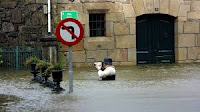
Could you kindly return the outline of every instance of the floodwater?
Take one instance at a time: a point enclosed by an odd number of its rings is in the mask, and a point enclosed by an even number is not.
[[[97,72],[93,67],[89,68],[74,68],[74,92],[71,94],[68,93],[68,74],[67,69],[64,75],[64,81],[62,81],[61,86],[66,90],[58,94],[54,92],[49,88],[45,87],[37,83],[31,82],[32,75],[27,71],[22,71],[0,70],[0,112],[70,112],[200,112],[200,64],[174,64],[172,65],[151,65],[127,67],[116,67],[117,72],[117,76],[115,81],[98,81]]]

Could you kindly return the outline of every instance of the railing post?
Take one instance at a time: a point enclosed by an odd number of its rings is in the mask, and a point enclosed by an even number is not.
[[[19,50],[17,45],[16,47],[16,51],[15,49],[16,57],[16,70],[19,70]]]

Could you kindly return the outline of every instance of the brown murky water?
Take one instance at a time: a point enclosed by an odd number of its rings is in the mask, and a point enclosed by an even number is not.
[[[74,94],[68,94],[68,75],[66,70],[61,86],[66,90],[58,94],[54,92],[49,88],[46,88],[37,83],[31,82],[32,75],[27,71],[22,71],[0,70],[0,111],[8,111],[14,112],[19,111],[28,112],[32,111],[39,112],[86,112],[171,112],[200,112],[200,64],[175,64],[173,65],[156,65],[125,67],[116,67],[117,73],[117,77],[115,81],[98,81],[97,71],[93,68],[74,68]]]

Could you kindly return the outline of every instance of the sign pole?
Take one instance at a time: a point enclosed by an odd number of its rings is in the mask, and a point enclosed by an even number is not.
[[[69,93],[72,93],[73,91],[73,70],[72,61],[73,63],[72,58],[72,46],[79,43],[82,39],[84,35],[84,30],[82,25],[78,20],[71,18],[66,18],[68,19],[61,20],[61,22],[57,25],[56,30],[56,35],[58,40],[62,43],[68,46],[68,68],[69,72],[68,70],[69,79],[68,77],[69,81]]]
[[[67,58],[69,58],[68,62],[69,72],[69,93],[72,93],[73,91],[73,75],[72,62],[72,46],[68,46],[69,57]]]

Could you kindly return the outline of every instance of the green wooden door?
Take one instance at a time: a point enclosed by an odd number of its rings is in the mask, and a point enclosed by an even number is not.
[[[173,63],[175,62],[174,49],[174,17],[168,15],[160,14],[151,14],[147,15],[143,15],[136,18],[136,38],[137,58],[137,64],[147,64],[166,63]]]

